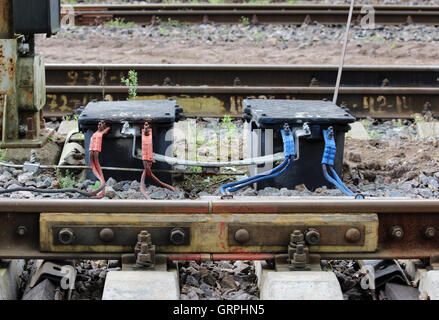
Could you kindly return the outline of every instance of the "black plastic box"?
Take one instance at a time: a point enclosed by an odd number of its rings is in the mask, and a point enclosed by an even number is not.
[[[14,31],[17,34],[29,35],[43,33],[50,35],[57,33],[60,29],[61,12],[60,11],[60,0],[13,0],[13,9]]]
[[[357,120],[346,111],[331,102],[326,101],[298,100],[252,99],[243,100],[244,119],[250,120],[249,131],[250,136],[249,143],[249,157],[265,156],[266,147],[272,143],[273,153],[283,152],[283,143],[280,131],[286,122],[291,129],[301,127],[307,122],[312,134],[308,137],[301,137],[299,141],[299,158],[287,172],[275,178],[256,183],[256,189],[270,187],[294,189],[296,185],[304,184],[310,191],[322,186],[333,187],[324,177],[321,164],[324,148],[323,130],[333,125],[337,150],[334,169],[340,174],[342,170],[345,132],[351,129],[348,124]],[[252,166],[249,174],[254,175],[270,169]],[[269,149],[266,154],[271,154]]]
[[[136,129],[136,155],[141,158],[141,133],[146,119],[153,119],[149,122],[153,132],[153,147],[154,153],[166,155],[166,151],[170,152],[169,156],[173,156],[173,135],[172,130],[175,122],[183,118],[182,109],[175,100],[137,100],[135,101],[93,102],[88,104],[79,117],[79,129],[84,134],[86,154],[86,162],[89,166],[89,149],[91,136],[97,131],[98,123],[103,120],[107,126],[111,127],[110,131],[104,135],[102,149],[99,159],[102,167],[118,167],[143,169],[142,160],[132,157],[133,149],[133,135],[122,134],[124,123],[128,122],[130,127]],[[104,170],[103,172],[106,179],[112,177],[118,181],[129,180],[135,180],[140,181],[141,172],[118,171]],[[155,172],[156,176],[165,183],[172,184],[172,174]],[[151,169],[172,170],[172,166],[162,162],[155,162]],[[87,170],[87,178],[96,180],[91,170]],[[147,184],[151,183],[150,179],[147,179]]]

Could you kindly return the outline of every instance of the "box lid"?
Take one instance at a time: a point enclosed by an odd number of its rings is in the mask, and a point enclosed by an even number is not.
[[[152,119],[151,123],[172,123],[181,118],[182,109],[175,100],[170,99],[168,100],[149,100],[109,101],[91,102],[85,107],[78,120],[79,124],[82,126],[89,124],[96,124],[103,119],[106,123],[122,123],[126,121],[133,123],[142,123],[148,118]]]
[[[329,101],[317,100],[291,100],[269,99],[245,99],[243,102],[245,116],[256,122],[260,127],[282,125],[286,122],[290,124],[301,124],[306,122],[312,124],[346,124],[354,122],[356,119],[346,111]]]

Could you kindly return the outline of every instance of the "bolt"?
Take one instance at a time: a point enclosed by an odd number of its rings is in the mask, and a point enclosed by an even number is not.
[[[292,268],[295,270],[305,269],[306,268],[307,256],[304,252],[304,248],[303,244],[299,244],[298,246],[297,244],[297,249],[294,255],[292,263]]]
[[[73,231],[69,228],[64,228],[59,232],[58,237],[58,238],[61,243],[66,245],[71,243],[73,241],[74,235]]]
[[[428,226],[424,228],[424,235],[427,239],[431,239],[435,237],[436,232],[435,228],[431,226]]]
[[[25,236],[26,235],[28,231],[26,227],[27,226],[23,226],[21,225],[17,227],[16,231],[17,235],[21,236]]]
[[[353,227],[353,228],[348,229],[345,234],[345,240],[348,242],[353,243],[358,242],[361,238],[361,233],[359,230],[359,229]]]
[[[139,265],[143,265],[150,264],[152,262],[151,255],[150,253],[139,253],[137,257],[137,259],[136,263],[141,264]]]
[[[245,229],[238,229],[235,233],[234,237],[237,242],[242,244],[248,242],[250,238],[249,232]]]
[[[320,240],[320,236],[319,232],[315,229],[311,229],[306,233],[305,238],[307,243],[311,245],[316,245],[318,244]]]
[[[113,240],[114,238],[114,231],[112,229],[108,228],[104,228],[100,231],[99,235],[101,240],[105,242],[109,242]]]
[[[149,248],[148,244],[144,243],[142,243],[140,247],[140,253],[145,254],[149,253],[148,252],[148,246]]]
[[[175,228],[171,230],[170,235],[170,242],[176,245],[180,245],[184,243],[185,237],[185,232],[180,228]]]
[[[400,226],[396,225],[392,227],[391,227],[389,231],[390,235],[395,239],[399,239],[403,238],[404,235],[404,231],[403,230]]]

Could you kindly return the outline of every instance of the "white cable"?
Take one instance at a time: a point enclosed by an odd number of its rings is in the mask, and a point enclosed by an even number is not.
[[[179,159],[173,157],[169,157],[162,155],[154,153],[154,160],[161,162],[165,162],[171,165],[184,165],[188,166],[209,167],[216,167],[239,166],[258,165],[271,162],[283,160],[285,157],[283,152],[282,152],[271,155],[263,156],[262,157],[252,158],[234,161],[220,162],[203,162]]]

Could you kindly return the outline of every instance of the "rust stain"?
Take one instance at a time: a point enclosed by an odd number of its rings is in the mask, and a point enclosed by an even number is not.
[[[8,59],[8,72],[9,78],[11,82],[14,80],[15,74],[15,59],[11,57],[11,58]]]

